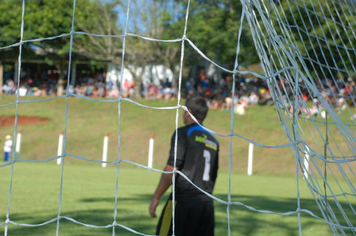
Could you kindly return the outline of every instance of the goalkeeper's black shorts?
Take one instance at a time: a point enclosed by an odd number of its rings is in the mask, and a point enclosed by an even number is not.
[[[215,223],[214,216],[214,210],[213,201],[176,201],[175,208],[175,236],[213,236]],[[157,228],[156,235],[163,236],[172,236],[172,222],[173,218],[172,213],[172,201],[173,200],[169,199],[166,204],[163,210],[158,223]]]

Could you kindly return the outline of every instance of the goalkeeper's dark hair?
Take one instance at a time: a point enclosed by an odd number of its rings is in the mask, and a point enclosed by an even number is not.
[[[206,100],[203,97],[199,96],[194,96],[187,99],[186,104],[185,104],[187,108],[191,110],[191,114],[198,120],[201,122],[204,120],[208,112],[208,108]]]

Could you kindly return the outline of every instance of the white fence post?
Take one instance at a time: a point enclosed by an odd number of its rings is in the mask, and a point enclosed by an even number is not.
[[[57,156],[61,156],[62,155],[63,145],[63,140],[64,132],[63,130],[59,136],[58,147]],[[57,164],[60,165],[63,157],[61,157],[57,159]]]
[[[103,160],[102,167],[106,167],[107,165],[107,163],[105,163],[107,160],[108,149],[108,145],[109,133],[107,133],[104,138],[103,151],[102,162]]]
[[[251,141],[249,144],[248,159],[248,168],[247,173],[250,177],[252,175],[253,161],[253,144]]]
[[[149,142],[149,148],[148,163],[148,167],[151,168],[153,167],[153,160],[154,144],[154,139],[155,135],[153,134],[150,139]]]
[[[21,145],[21,141],[22,131],[24,130],[20,130],[17,134],[16,141],[15,154],[16,152],[16,158],[19,158],[20,154]]]
[[[308,170],[309,172],[309,154],[310,150],[308,146],[305,146],[305,150],[306,152],[304,158],[304,165],[305,167],[304,172],[304,176],[302,176],[306,179],[308,179],[309,175]],[[308,141],[308,145],[310,145],[310,141]]]

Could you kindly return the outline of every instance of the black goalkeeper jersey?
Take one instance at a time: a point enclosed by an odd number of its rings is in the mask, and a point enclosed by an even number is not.
[[[215,137],[196,123],[179,128],[177,131],[178,135],[177,152],[176,167],[188,177],[192,182],[203,190],[209,193],[212,193],[215,183],[217,177],[219,144]],[[184,178],[178,174],[175,182],[176,198],[178,200],[187,200],[210,201],[213,200],[203,193]],[[174,166],[175,138],[175,133],[174,133],[171,140],[171,148],[168,162],[166,163],[169,165]]]

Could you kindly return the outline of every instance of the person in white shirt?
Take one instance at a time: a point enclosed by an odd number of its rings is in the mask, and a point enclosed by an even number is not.
[[[10,135],[7,135],[5,138],[6,140],[4,144],[3,150],[4,152],[4,162],[8,162],[10,157],[10,154],[12,149],[12,145],[13,143]]]

